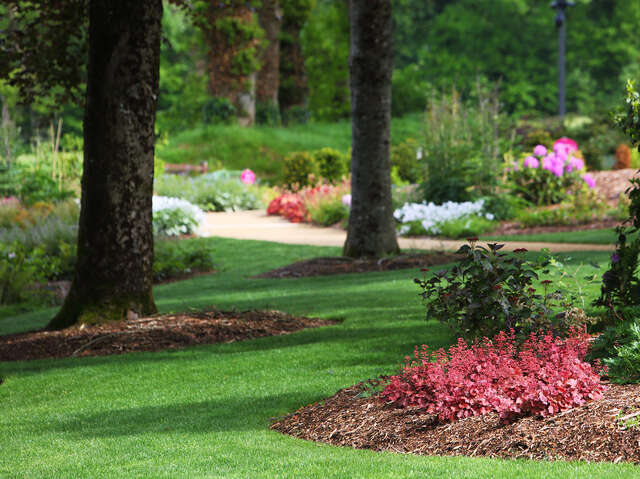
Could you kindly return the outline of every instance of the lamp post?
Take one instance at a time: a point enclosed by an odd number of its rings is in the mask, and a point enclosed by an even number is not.
[[[575,5],[573,1],[563,0],[555,0],[551,3],[551,7],[557,9],[557,13],[555,19],[556,26],[558,29],[558,101],[558,113],[561,119],[563,118],[566,112],[565,99],[565,62],[566,40],[566,27],[565,29],[566,20],[565,11],[567,7]]]

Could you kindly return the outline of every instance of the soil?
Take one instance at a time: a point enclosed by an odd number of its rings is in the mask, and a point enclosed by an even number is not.
[[[401,255],[379,259],[355,259],[344,257],[320,257],[298,262],[254,276],[254,278],[293,278],[350,273],[359,273],[377,271],[384,271],[415,268],[423,268],[440,264],[450,263],[458,260],[463,257],[454,253],[440,251],[424,254],[413,254]]]
[[[399,409],[381,402],[377,394],[370,395],[371,385],[363,383],[340,391],[329,399],[307,406],[272,424],[271,429],[299,438],[340,446],[425,455],[476,456],[546,460],[562,459],[567,460],[624,462],[640,463],[640,426],[636,423],[640,416],[640,385],[611,385],[604,398],[547,418],[526,417],[508,424],[502,424],[496,414],[491,414],[463,419],[452,423],[441,423],[435,417],[415,408]]]
[[[278,311],[260,311],[228,312],[212,310],[214,311],[161,315],[96,325],[79,325],[59,331],[39,331],[0,336],[0,361],[8,361],[120,354],[139,351],[155,351],[180,349],[191,345],[231,342],[267,336],[288,334],[301,329],[336,324],[336,321],[292,316]]]

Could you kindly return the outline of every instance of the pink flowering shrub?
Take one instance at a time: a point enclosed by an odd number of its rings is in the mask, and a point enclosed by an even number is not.
[[[268,206],[267,211],[267,215],[277,215],[282,216],[291,222],[296,223],[308,221],[308,213],[304,205],[301,197],[295,193],[284,193],[271,201]]]
[[[575,141],[568,138],[560,138],[553,144],[553,151],[548,151],[544,145],[538,145],[534,148],[533,153],[525,157],[521,163],[517,162],[508,171],[508,177],[516,193],[525,199],[537,205],[557,204],[564,200],[568,194],[577,193],[586,188],[593,188],[595,183],[590,175],[585,173],[585,163]]]
[[[280,215],[292,222],[311,222],[323,225],[331,225],[337,223],[347,217],[349,213],[349,206],[343,203],[343,199],[348,193],[350,189],[350,180],[346,179],[336,185],[326,184],[304,188],[294,193],[287,192],[275,198],[268,206],[267,213],[271,215]]]
[[[496,412],[502,420],[511,420],[519,416],[536,415],[546,417],[582,404],[591,399],[599,399],[607,388],[601,383],[599,373],[604,369],[597,364],[593,366],[583,360],[588,348],[588,334],[572,329],[567,338],[552,337],[551,333],[533,333],[521,347],[517,348],[514,332],[501,332],[492,339],[484,339],[469,345],[462,339],[448,349],[430,352],[426,345],[415,349],[413,359],[407,356],[401,374],[391,377],[388,384],[380,395],[382,399],[399,407],[416,406],[436,416],[443,421],[452,421],[462,418]]]
[[[256,180],[256,176],[254,172],[250,169],[246,169],[241,172],[241,179],[242,183],[247,184],[254,184]]]

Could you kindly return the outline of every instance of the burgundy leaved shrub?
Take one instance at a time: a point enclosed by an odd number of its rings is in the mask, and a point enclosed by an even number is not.
[[[599,373],[604,369],[598,364],[593,366],[583,360],[587,352],[589,335],[579,330],[571,330],[566,339],[555,337],[550,333],[532,333],[519,349],[512,329],[509,333],[501,332],[491,340],[486,338],[468,345],[462,338],[447,351],[441,349],[432,353],[426,345],[415,349],[413,359],[407,355],[402,373],[392,377],[381,394],[382,399],[400,407],[417,406],[445,422],[496,411],[502,420],[511,420],[518,416],[533,415],[548,416],[585,403],[588,399],[600,399],[607,386],[601,383]]]

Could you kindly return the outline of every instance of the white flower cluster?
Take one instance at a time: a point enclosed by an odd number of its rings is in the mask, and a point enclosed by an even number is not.
[[[154,227],[155,234],[163,234],[169,236],[176,236],[195,233],[205,218],[205,213],[197,206],[184,199],[161,196],[153,196],[152,206]]]
[[[419,221],[427,234],[437,234],[441,233],[440,225],[447,222],[474,215],[483,216],[489,220],[494,220],[494,215],[490,213],[483,214],[484,200],[479,200],[474,202],[466,202],[458,203],[449,201],[441,205],[436,205],[431,202],[427,204],[426,202],[418,203],[406,203],[400,208],[394,211],[394,216],[402,225],[399,230],[400,235],[410,232],[410,227],[407,223]]]

